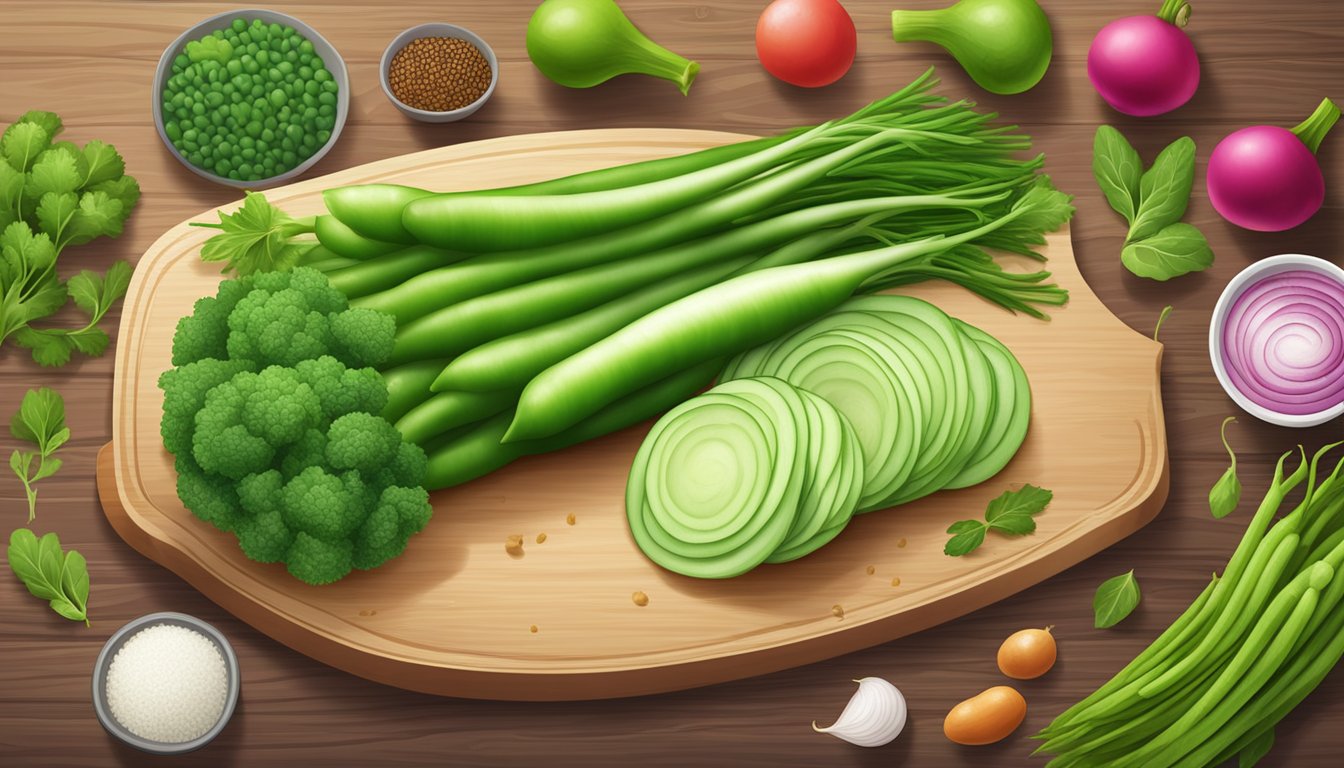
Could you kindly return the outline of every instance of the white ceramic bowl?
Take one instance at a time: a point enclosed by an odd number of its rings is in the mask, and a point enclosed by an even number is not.
[[[411,27],[395,37],[385,50],[380,61],[380,83],[387,98],[405,115],[419,121],[434,123],[443,123],[457,121],[467,117],[479,110],[491,97],[499,81],[499,67],[497,58],[491,47],[481,38],[469,30],[452,24],[433,22]],[[398,100],[392,92],[388,78],[389,67],[394,56],[411,41],[425,37],[450,37],[465,40],[475,46],[487,60],[491,71],[491,82],[485,92],[471,104],[454,110],[440,112],[417,109]]]
[[[239,666],[236,655],[227,639],[212,625],[190,615],[173,612],[160,612],[142,616],[129,622],[112,635],[104,645],[96,660],[92,677],[92,697],[97,718],[105,730],[124,743],[147,753],[163,755],[183,754],[203,747],[215,738],[229,722],[238,702],[241,686]],[[211,640],[216,646],[224,660],[228,679],[228,693],[219,721],[206,733],[194,740],[180,743],[170,743],[155,741],[135,735],[117,721],[111,712],[106,695],[107,676],[112,660],[127,641],[140,630],[160,624],[180,626],[196,631]]]
[[[153,116],[159,135],[171,154],[193,173],[217,183],[244,189],[262,189],[283,183],[301,175],[323,158],[339,138],[349,112],[350,87],[348,70],[343,59],[332,45],[313,28],[294,17],[268,9],[239,9],[215,15],[201,21],[186,30],[166,48],[159,61],[153,82],[152,101]],[[273,23],[290,26],[311,43],[338,86],[335,120],[328,141],[311,156],[294,168],[275,176],[254,181],[235,180],[195,166],[179,153],[165,133],[162,109],[162,90],[171,73],[172,61],[185,50],[186,43],[198,40],[230,25],[235,18],[260,19],[268,24]]]
[[[1223,361],[1221,341],[1228,314],[1236,300],[1249,285],[1264,277],[1288,271],[1305,270],[1320,273],[1344,285],[1344,268],[1319,258],[1300,254],[1283,254],[1257,261],[1244,269],[1226,285],[1215,306],[1209,328],[1209,353],[1216,377],[1228,396],[1242,409],[1260,420],[1285,427],[1310,427],[1322,424],[1344,414],[1344,401],[1326,410],[1312,414],[1285,414],[1270,410],[1250,400],[1231,381]]]

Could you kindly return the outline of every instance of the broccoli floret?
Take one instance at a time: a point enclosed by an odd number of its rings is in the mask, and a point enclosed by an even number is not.
[[[397,455],[403,439],[396,428],[380,416],[364,413],[350,413],[333,421],[328,432],[327,459],[331,466],[340,469],[354,469],[371,474],[392,462]]]
[[[251,280],[233,280],[221,282],[216,296],[199,299],[194,305],[193,314],[183,318],[179,322],[174,336],[172,362],[176,367],[204,359],[224,360],[228,357],[226,344],[229,331],[226,320],[237,304],[251,289]]]
[[[341,362],[332,356],[324,356],[313,360],[306,360],[298,364],[295,369],[301,380],[308,384],[317,394],[322,408],[323,418],[328,423],[345,414],[357,412],[380,414],[386,404],[388,397],[387,387],[381,375],[372,368],[349,369]]]
[[[405,442],[395,427],[380,415],[389,397],[385,381],[375,368],[389,356],[396,324],[390,316],[366,309],[350,309],[344,296],[317,270],[301,269],[286,273],[264,273],[222,283],[217,294],[197,302],[192,315],[179,323],[174,344],[174,368],[159,378],[164,394],[163,434],[165,447],[176,456],[179,498],[196,516],[237,536],[241,550],[254,561],[284,563],[293,576],[313,585],[342,579],[352,568],[370,569],[403,552],[410,536],[424,527],[432,511],[422,487],[427,461],[422,449]]]
[[[329,473],[320,467],[309,467],[285,484],[281,497],[281,502],[284,520],[290,528],[325,541],[337,541],[348,538],[364,521],[367,512],[361,495],[352,494],[340,477]]]
[[[187,454],[181,454],[175,458],[178,496],[184,506],[197,517],[224,531],[233,531],[244,517],[234,484],[225,478],[207,473]]]
[[[392,354],[396,322],[392,315],[365,308],[355,308],[331,315],[331,331],[334,338],[337,355],[343,362],[352,367],[379,366],[386,362]]]
[[[349,573],[352,567],[354,545],[350,540],[324,541],[313,537],[303,532],[298,532],[285,558],[288,570],[292,575],[304,582],[315,585],[327,584],[339,580]]]
[[[176,456],[191,452],[195,415],[203,408],[208,391],[229,380],[239,372],[251,370],[252,366],[248,361],[204,359],[165,371],[160,377],[158,385],[164,391],[163,416],[161,423],[161,431],[165,448]]]

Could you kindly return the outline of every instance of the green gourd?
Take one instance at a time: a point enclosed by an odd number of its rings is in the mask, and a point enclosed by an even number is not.
[[[635,73],[647,74],[674,82],[685,96],[699,69],[699,65],[656,44],[634,26],[613,0],[544,0],[534,13],[528,25],[526,40],[528,54],[535,66],[546,76],[557,83],[571,88],[589,88],[622,74]]]
[[[893,37],[898,42],[920,40],[935,43],[950,52],[976,83],[988,91],[999,94],[1014,94],[1028,90],[1039,82],[1048,68],[1052,54],[1052,35],[1048,19],[1035,0],[963,0],[947,8],[925,11],[893,11],[892,16]]]

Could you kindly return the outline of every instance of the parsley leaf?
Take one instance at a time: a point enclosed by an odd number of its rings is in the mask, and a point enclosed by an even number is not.
[[[48,601],[51,608],[62,617],[88,625],[87,606],[90,588],[90,581],[85,558],[78,551],[63,552],[56,533],[47,533],[39,539],[29,528],[19,528],[12,533],[7,553],[7,559],[11,569],[32,595]]]
[[[49,112],[29,111],[0,135],[0,345],[9,338],[32,351],[33,360],[43,365],[65,365],[74,350],[93,357],[104,353],[110,342],[108,334],[96,325],[125,293],[131,270],[125,263],[114,264],[105,278],[87,271],[70,279],[69,290],[55,270],[57,260],[67,246],[83,244],[99,237],[117,237],[122,233],[124,222],[141,195],[135,179],[125,175],[124,161],[111,145],[95,140],[82,147],[67,141],[52,142],[63,126],[58,115]],[[32,328],[31,323],[56,313],[70,296],[92,319],[83,328]]]
[[[944,549],[945,554],[951,556],[963,556],[975,550],[983,543],[987,531],[992,530],[1008,536],[1020,536],[1034,532],[1036,528],[1034,517],[1045,509],[1054,496],[1051,491],[1028,484],[1019,489],[1006,491],[998,497],[990,501],[986,509],[984,521],[970,520],[957,521],[947,529],[947,533],[952,534]]]
[[[202,245],[201,258],[205,261],[226,261],[225,272],[233,271],[242,276],[263,272],[288,270],[295,266],[304,253],[314,246],[313,242],[294,242],[293,236],[312,232],[311,224],[294,219],[268,202],[263,194],[248,192],[241,207],[232,214],[219,212],[219,224],[193,223],[193,226],[219,229],[220,233],[213,236]]]
[[[54,453],[70,439],[70,431],[65,424],[65,406],[62,398],[55,390],[45,387],[28,391],[10,422],[10,431],[15,438],[36,445],[37,451],[13,451],[10,460],[10,467],[23,484],[27,497],[30,523],[34,520],[37,495],[34,483],[55,473],[62,465],[61,459],[54,458]],[[34,460],[38,464],[34,472]]]

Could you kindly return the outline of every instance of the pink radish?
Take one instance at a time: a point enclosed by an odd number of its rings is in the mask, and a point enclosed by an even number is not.
[[[1184,0],[1166,0],[1157,15],[1125,17],[1108,24],[1096,35],[1088,52],[1087,73],[1093,85],[1105,101],[1118,111],[1135,116],[1152,116],[1169,112],[1185,104],[1197,89],[1200,78],[1200,65],[1193,43],[1182,30],[1189,18],[1190,4]]]

